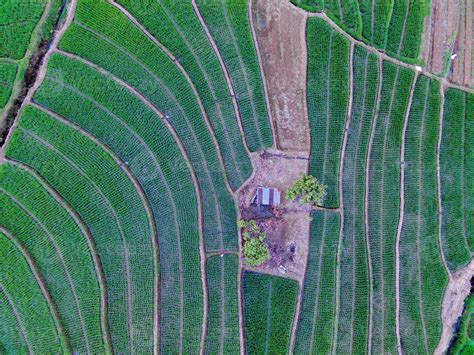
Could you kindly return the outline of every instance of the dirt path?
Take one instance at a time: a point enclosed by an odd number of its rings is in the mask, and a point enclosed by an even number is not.
[[[192,0],[192,4],[195,12],[202,26],[218,60],[225,77],[226,83],[231,96],[235,114],[237,119],[244,146],[248,154],[250,154],[246,140],[240,110],[236,98],[235,92],[229,72],[220,52],[215,42],[205,21],[202,16],[198,6],[195,0]],[[242,65],[242,61],[238,47],[236,43],[232,29],[229,25],[226,12],[226,5],[222,4],[223,9],[225,14],[226,24],[229,29],[233,43],[239,56],[239,60],[242,67],[242,73],[248,86],[245,69]],[[256,123],[256,128],[257,128],[261,146],[263,146],[258,123]],[[254,121],[256,114],[252,99],[251,101],[254,114]]]
[[[398,354],[402,354],[400,330],[400,242],[404,218],[404,207],[405,202],[404,198],[405,192],[405,187],[404,183],[405,179],[405,150],[406,134],[410,112],[413,99],[414,90],[415,88],[418,74],[416,71],[410,91],[408,103],[404,120],[401,143],[401,148],[400,181],[400,197],[399,216],[395,246],[395,261],[396,265],[395,269],[396,287],[396,325],[397,347]],[[395,81],[394,85],[396,85]]]
[[[2,58],[2,60],[21,66],[23,61],[27,60],[29,61],[33,59],[35,55],[35,51],[37,51],[40,40],[39,35],[40,30],[50,15],[52,6],[52,1],[47,1],[45,8],[42,14],[31,35],[29,44],[25,54],[23,58],[19,60],[13,60],[9,58]],[[1,116],[0,117],[0,129],[3,129],[4,125],[8,124],[6,121],[10,111],[13,106],[16,99],[21,95],[22,87],[24,82],[23,78],[16,78],[15,74],[15,81],[12,88],[12,91],[8,100],[8,101],[4,107],[0,109]]]
[[[341,291],[341,261],[342,247],[344,235],[344,210],[343,177],[343,173],[346,149],[352,112],[353,94],[353,89],[354,85],[353,81],[353,64],[354,44],[351,41],[349,61],[349,96],[346,119],[339,168],[338,184],[339,200],[339,205],[341,209],[340,214],[341,221],[339,233],[338,248],[337,246],[336,291],[335,317],[334,324],[333,353],[337,352],[337,347],[339,324],[340,303]],[[353,334],[354,319],[351,317],[350,336],[350,340],[351,344],[349,352],[352,352]],[[329,112],[330,108],[328,100],[327,107],[328,112],[327,117],[327,127],[329,127]],[[331,58],[329,58],[328,71],[331,65]],[[328,84],[331,80],[331,76],[329,72],[328,79]],[[353,245],[353,251],[355,257],[355,245]],[[327,90],[329,101],[329,84]],[[355,286],[355,277],[353,280],[353,286]],[[331,46],[333,35],[331,32]],[[353,287],[354,296],[355,294],[355,287]],[[326,142],[328,142],[328,137],[326,137]],[[326,156],[324,160],[326,162]]]
[[[146,212],[150,230],[152,234],[152,243],[155,260],[155,273],[154,287],[157,291],[154,296],[155,300],[154,304],[157,305],[159,298],[159,255],[158,236],[152,209],[146,197],[142,187],[136,178],[130,170],[111,149],[98,140],[97,138],[84,129],[43,106],[42,106],[31,100],[30,105],[40,110],[53,117],[57,120],[77,131],[91,140],[98,146],[109,154],[116,163],[120,166],[134,186],[144,206]],[[159,310],[157,306],[155,306],[154,317],[154,342],[155,350],[158,351],[157,345],[159,318]],[[81,228],[90,241],[90,246],[93,242],[93,238],[85,225]],[[110,337],[107,324],[104,334],[107,334],[107,341],[111,349],[111,343]],[[105,288],[105,277],[102,270],[101,272],[102,276],[97,276],[102,279],[103,285],[100,286]],[[99,258],[98,252],[96,251],[94,245],[94,258]],[[58,199],[62,200],[65,205],[66,203],[59,194],[55,193]],[[76,214],[70,206],[69,209],[72,213]]]
[[[223,171],[225,171],[225,167],[220,147],[218,143],[217,138],[211,124],[207,113],[204,108],[201,100],[196,88],[189,75],[181,64],[167,48],[160,42],[150,33],[146,29],[143,25],[130,14],[127,10],[117,3],[108,1],[117,8],[136,26],[156,45],[171,59],[181,72],[186,79],[193,92],[195,98],[199,106],[201,113],[205,119],[206,125],[211,135],[211,137],[218,153],[218,157]],[[228,180],[227,174],[224,174],[228,191],[232,193],[233,191]],[[68,55],[72,56],[74,55],[64,52],[61,54]],[[79,58],[81,57],[73,56]],[[140,94],[142,97],[144,96]]]
[[[33,220],[38,227],[42,230],[53,247],[54,252],[57,256],[65,274],[68,287],[70,290],[73,297],[77,315],[80,326],[82,333],[83,338],[86,351],[90,354],[90,347],[84,320],[76,291],[76,288],[71,276],[69,268],[66,263],[63,253],[59,247],[54,237],[49,230],[38,217],[33,214],[28,208],[21,203],[18,199],[2,188],[0,188],[0,193],[2,193],[10,200],[21,210],[29,217]]]
[[[444,98],[445,98],[443,85],[440,85],[440,103],[439,124],[438,139],[437,143],[436,156],[437,184],[438,211],[438,242],[440,253],[444,267],[450,280],[451,280],[451,273],[448,267],[444,253],[443,247],[442,236],[442,206],[441,183],[440,153],[442,138],[443,121],[444,111]]]
[[[0,163],[5,154],[5,150],[18,123],[18,120],[23,110],[30,102],[33,95],[38,89],[45,77],[49,60],[50,57],[57,47],[61,38],[73,20],[78,0],[70,0],[67,10],[67,16],[61,28],[57,30],[38,70],[36,79],[33,85],[29,90],[17,114],[11,127],[10,128],[4,143],[0,150]]]
[[[306,64],[307,60],[306,37],[306,12],[291,5],[288,1],[270,0],[252,0],[252,16],[253,26],[255,30],[260,63],[263,72],[268,94],[269,107],[275,130],[276,147],[282,151],[303,152],[309,152],[310,141],[308,116],[306,102]]]
[[[364,206],[364,231],[365,235],[367,252],[370,288],[369,297],[369,316],[368,339],[368,353],[371,354],[372,341],[373,321],[373,274],[371,252],[370,244],[368,235],[369,227],[369,222],[368,217],[369,213],[368,208],[370,180],[369,181],[370,161],[375,131],[374,129],[378,116],[381,99],[381,93],[383,74],[383,62],[379,57],[378,62],[378,83],[374,117],[372,117],[370,131],[369,142],[367,150],[365,172],[365,183]]]
[[[89,229],[83,220],[67,201],[60,195],[34,170],[30,167],[20,162],[14,161],[7,158],[6,162],[26,171],[36,179],[42,186],[68,213],[80,229],[87,242],[94,264],[95,272],[98,278],[101,299],[100,303],[101,315],[100,314],[103,339],[107,351],[112,351],[112,343],[108,326],[108,316],[107,311],[108,307],[107,296],[107,286],[105,280],[105,276],[99,254],[96,247],[93,237]],[[36,104],[32,103],[32,105],[39,108]]]
[[[23,341],[23,343],[26,347],[26,349],[27,353],[32,355],[39,350],[37,349],[35,350],[32,346],[30,341],[29,341],[25,325],[24,324],[22,318],[15,305],[13,301],[7,291],[4,289],[2,284],[0,284],[0,294],[4,294],[3,295],[7,301],[18,324],[20,332],[20,336]]]
[[[398,66],[410,69],[414,71],[418,71],[418,66],[416,65],[406,63],[390,56],[365,43],[354,38],[348,34],[343,30],[332,20],[324,13],[307,13],[307,17],[316,17],[321,18],[330,26],[345,37],[350,41],[364,48],[370,52],[375,54],[381,59],[392,63]],[[420,74],[422,74],[431,78],[439,81],[443,81],[445,86],[454,88],[468,92],[474,93],[474,88],[467,87],[453,83],[445,81],[438,75],[427,68],[421,68]]]
[[[21,252],[25,258],[35,278],[46,301],[51,312],[52,317],[55,323],[58,333],[60,339],[64,346],[67,352],[72,353],[71,348],[63,326],[60,320],[59,311],[58,313],[57,307],[49,292],[36,264],[35,265],[34,259],[18,240],[7,230],[0,225],[0,232],[6,235],[14,244]]]
[[[85,59],[63,51],[57,51],[62,54],[79,61],[87,65],[116,82],[119,85],[123,87],[135,96],[157,115],[165,124],[175,140],[185,161],[190,173],[198,202],[198,218],[200,241],[201,271],[202,275],[206,275],[205,262],[206,259],[204,247],[203,224],[202,220],[203,216],[201,196],[201,192],[199,186],[198,181],[184,146],[177,133],[166,119],[164,114],[160,111],[142,94],[125,82],[104,69]],[[166,182],[158,161],[141,137],[119,118],[109,111],[112,116],[118,121],[130,132],[134,135],[137,139],[148,151],[153,158],[155,165],[161,177],[162,181]],[[208,306],[207,285],[205,277],[202,277],[203,291],[204,312],[203,329],[203,334],[207,328],[207,322],[206,324]],[[181,310],[184,306],[184,283],[182,279],[181,267],[182,263],[180,238],[177,239],[179,254],[178,254],[180,269],[180,298]],[[180,230],[177,218],[177,212],[176,207],[173,203],[173,210],[174,222],[178,235]],[[165,183],[168,197],[173,202],[172,194],[168,184]],[[183,320],[180,317],[180,333],[182,334],[182,325]],[[204,346],[201,343],[201,348]]]
[[[443,300],[441,318],[442,318],[443,328],[440,341],[435,351],[435,354],[440,355],[445,353],[454,335],[454,328],[458,319],[462,314],[465,300],[470,293],[471,287],[471,278],[474,277],[474,259],[469,264],[461,269],[453,273],[448,283]]]

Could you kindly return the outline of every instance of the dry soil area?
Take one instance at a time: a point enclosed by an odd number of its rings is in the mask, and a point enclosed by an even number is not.
[[[441,338],[435,353],[440,355],[445,353],[454,334],[454,328],[463,310],[465,300],[469,294],[471,289],[471,279],[474,275],[474,259],[467,266],[453,273],[445,292],[442,307],[442,315],[443,328]]]
[[[306,67],[307,57],[305,32],[307,13],[290,5],[289,1],[277,0],[252,0],[252,18],[261,55],[261,63],[267,85],[269,102],[276,131],[276,138],[277,148],[284,151],[303,152],[308,150],[310,142],[306,103]]]
[[[293,202],[284,199],[284,193],[296,179],[306,174],[308,170],[308,160],[304,157],[294,157],[276,150],[270,150],[252,154],[252,160],[255,172],[252,178],[238,191],[238,203],[241,216],[245,219],[256,219],[263,228],[267,235],[266,242],[269,246],[272,256],[271,260],[254,269],[248,267],[243,260],[243,268],[294,278],[302,282],[306,265],[308,250],[310,218],[309,210]],[[278,188],[282,193],[282,201],[281,205],[272,209],[260,209],[251,203],[258,186],[265,186]]]

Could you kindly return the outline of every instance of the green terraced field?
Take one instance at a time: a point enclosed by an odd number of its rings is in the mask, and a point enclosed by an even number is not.
[[[246,340],[246,349],[248,353],[257,354],[285,354],[289,352],[289,343],[295,309],[298,290],[298,285],[296,281],[278,277],[248,272],[243,273],[242,283],[244,302],[244,329]]]
[[[0,149],[0,353],[225,354],[326,354],[433,353],[441,340],[443,295],[455,272],[470,263],[474,246],[474,93],[414,65],[424,65],[420,58],[425,18],[433,9],[429,1],[307,0],[276,1],[268,0],[122,0],[8,1],[0,6],[0,103],[6,139]],[[280,208],[245,210],[256,186],[278,185],[283,195],[294,165],[328,185],[325,202],[313,209],[284,201]],[[272,260],[256,268],[249,268],[241,254],[244,245],[236,221],[254,212],[261,228],[275,228],[266,234]],[[306,149],[278,148],[278,131],[308,126],[311,145]],[[449,353],[470,352],[472,327],[470,300]],[[270,62],[293,55],[295,49],[307,48],[307,61],[273,71]],[[49,50],[36,69],[28,64],[42,40]],[[290,92],[266,86],[298,82],[287,73],[297,70],[301,83]],[[260,16],[261,6],[276,6],[268,13],[284,22],[280,28]],[[282,29],[290,31],[289,42],[271,43]],[[299,26],[305,21],[305,33],[291,33]],[[26,71],[34,76],[24,82]],[[275,213],[271,222],[263,216]]]

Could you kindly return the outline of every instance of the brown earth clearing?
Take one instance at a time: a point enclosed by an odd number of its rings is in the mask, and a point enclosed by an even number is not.
[[[446,289],[442,305],[442,315],[441,313],[443,328],[441,338],[435,353],[440,355],[445,353],[454,335],[454,328],[459,318],[462,314],[465,300],[469,295],[471,288],[471,278],[474,277],[474,259],[468,265],[452,274],[451,278]]]
[[[257,270],[262,272],[291,277],[301,281],[304,275],[308,250],[310,218],[310,210],[284,198],[284,193],[296,179],[306,174],[308,170],[308,158],[291,156],[275,150],[252,154],[252,158],[255,174],[238,192],[238,202],[241,218],[246,220],[255,219],[267,236],[265,241],[269,246],[272,259],[256,268],[249,268],[243,259],[243,266],[247,269]],[[272,207],[252,205],[251,202],[258,186],[278,188],[282,194],[282,201],[280,205]]]
[[[273,0],[252,0],[252,15],[261,57],[261,64],[267,85],[270,108],[276,131],[277,148],[284,151],[304,152],[308,151],[310,142],[306,103],[306,63],[307,59],[305,31],[307,14],[303,11],[291,5],[289,1]]]

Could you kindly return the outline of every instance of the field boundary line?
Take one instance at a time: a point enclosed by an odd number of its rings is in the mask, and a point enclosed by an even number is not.
[[[84,172],[82,168],[47,140],[26,129],[19,127],[20,131],[31,137],[41,145],[45,147],[49,150],[60,156],[62,160],[63,160],[81,175],[85,179],[86,179],[97,192],[107,206],[107,209],[115,223],[119,232],[122,245],[124,252],[124,260],[126,276],[125,280],[127,291],[127,310],[128,318],[127,325],[129,333],[130,343],[130,348],[133,349],[133,323],[132,325],[133,320],[131,316],[132,299],[130,285],[130,272],[128,248],[125,238],[121,223],[115,211],[112,207],[112,205],[108,198],[92,179]]]
[[[340,305],[340,299],[341,293],[340,289],[341,279],[341,256],[343,239],[344,225],[343,185],[343,170],[349,129],[351,121],[353,98],[353,63],[354,43],[350,41],[349,58],[349,71],[348,75],[349,89],[349,95],[347,105],[347,111],[345,121],[344,135],[340,157],[339,167],[338,186],[340,213],[341,223],[340,221],[339,237],[337,250],[336,273],[336,304],[334,326],[334,332],[332,353],[336,355],[337,349]],[[352,347],[352,336],[353,329],[351,331],[351,349]],[[329,66],[331,64],[332,58],[330,58]],[[328,81],[331,81],[331,76],[329,76]],[[353,328],[353,324],[350,326]]]
[[[204,19],[195,0],[191,1],[195,13],[198,19],[215,54],[218,59],[226,81],[227,87],[228,87],[237,119],[239,128],[247,154],[250,154],[243,126],[241,111],[236,99],[236,95],[228,69],[223,59],[220,51],[216,44]],[[240,51],[235,41],[232,29],[229,25],[227,19],[227,15],[225,14],[226,22],[230,32],[233,43],[239,54],[239,63],[242,64],[242,61],[240,57]],[[263,140],[257,124],[256,127],[258,132],[259,142],[263,148]],[[244,70],[242,71],[247,88],[248,87],[246,77]],[[225,13],[225,4],[220,0],[224,13]],[[253,110],[254,110],[253,100],[250,100]]]
[[[395,276],[396,280],[395,284],[396,290],[396,325],[397,349],[398,355],[403,353],[401,344],[400,327],[400,242],[404,219],[404,207],[405,201],[404,197],[405,191],[405,153],[406,133],[411,109],[415,86],[416,86],[418,76],[418,72],[415,71],[415,75],[411,87],[407,106],[404,121],[401,140],[400,157],[401,162],[400,167],[400,189],[399,196],[400,200],[399,211],[399,215],[396,238],[395,245],[395,269],[396,273]],[[394,84],[396,87],[396,82]]]
[[[406,28],[410,12],[410,1],[408,1],[406,2],[407,6],[406,12],[404,17],[404,21],[401,34],[400,41],[398,46],[397,55],[401,56],[400,55],[402,48],[403,50],[404,41],[405,43]]]
[[[25,326],[24,325],[23,321],[14,303],[9,294],[4,288],[1,283],[0,285],[0,294],[3,294],[8,303],[10,307],[14,317],[18,325],[20,332],[20,336],[26,346],[27,353],[30,354],[34,354],[32,345],[28,338]]]
[[[383,76],[383,60],[377,54],[378,76],[377,93],[375,106],[371,121],[368,146],[366,155],[365,178],[364,210],[364,231],[367,250],[367,258],[369,274],[369,316],[368,339],[368,353],[371,354],[372,343],[373,313],[373,282],[374,284],[373,275],[370,243],[369,240],[369,214],[368,210],[369,202],[369,191],[370,181],[369,177],[370,167],[370,160],[375,132],[375,128],[380,107]],[[371,55],[369,51],[367,55]]]
[[[188,169],[192,178],[198,204],[198,220],[200,239],[203,238],[202,205],[199,185],[193,168],[182,142],[174,129],[165,118],[165,116],[158,108],[139,92],[127,83],[96,64],[74,54],[60,50],[55,51],[65,56],[78,61],[94,69],[105,76],[111,79],[119,85],[126,89],[156,114],[163,122],[173,137],[186,163]],[[207,309],[207,290],[203,284],[203,297],[204,309]],[[201,273],[203,267],[205,267],[204,261],[205,257],[200,249],[201,259]],[[131,132],[132,132],[141,139],[141,137],[127,125]],[[175,223],[177,226],[177,229],[179,235],[179,224]],[[180,245],[180,239],[178,235],[177,240]],[[159,165],[155,156],[156,165],[159,166]],[[141,140],[145,146],[147,146],[145,142]],[[152,152],[149,153],[154,156]]]
[[[35,262],[33,257],[17,238],[12,235],[7,229],[0,225],[0,232],[6,235],[9,240],[18,248],[25,258],[36,280],[47,303],[49,307],[52,317],[54,321],[61,340],[62,344],[67,352],[71,353],[72,351],[70,344],[65,332],[63,325],[62,325],[56,303],[55,302],[49,293],[48,289],[42,276]]]
[[[78,0],[70,0],[67,10],[67,16],[61,28],[54,33],[52,41],[38,69],[36,79],[32,87],[29,89],[27,94],[17,113],[5,139],[2,147],[0,147],[0,161],[5,154],[6,148],[10,141],[14,131],[18,124],[19,118],[22,113],[24,108],[30,102],[33,95],[37,90],[43,81],[46,74],[49,58],[57,47],[61,38],[69,27],[73,20]]]
[[[103,339],[106,350],[111,353],[112,351],[112,343],[108,323],[108,316],[107,287],[102,264],[93,236],[88,227],[80,216],[64,198],[51,186],[43,178],[38,172],[28,165],[22,162],[9,158],[5,158],[6,162],[16,166],[21,169],[31,174],[43,187],[68,213],[80,229],[88,244],[94,264],[95,271],[98,278],[101,298],[101,323]]]
[[[205,110],[198,92],[193,82],[184,68],[176,57],[156,38],[144,28],[142,24],[129,13],[124,7],[112,0],[106,0],[118,9],[150,40],[177,66],[185,78],[193,92],[198,105],[205,122],[217,151],[220,165],[222,169],[227,189],[231,195],[234,193],[229,182],[221,150],[216,137],[215,132],[212,126],[207,113]],[[72,58],[86,60],[71,53],[60,50],[57,51]],[[109,75],[113,75],[104,69],[100,67],[102,69]],[[147,100],[144,96],[142,96]]]
[[[22,85],[24,82],[24,78],[17,78],[20,71],[19,69],[22,64],[22,62],[28,59],[28,63],[26,64],[25,73],[29,65],[29,61],[35,56],[41,41],[40,40],[39,33],[51,13],[52,4],[53,0],[48,0],[41,16],[34,28],[29,38],[28,45],[25,54],[22,59],[15,60],[7,57],[1,58],[1,60],[17,65],[18,69],[13,83],[12,90],[7,102],[4,107],[0,109],[1,114],[0,119],[0,129],[3,129],[7,119],[9,112],[12,108],[15,101],[21,93]],[[5,140],[4,144],[6,144]]]
[[[201,60],[195,53],[194,49],[187,38],[176,23],[176,19],[172,15],[167,7],[161,3],[163,10],[172,22],[175,29],[178,33],[196,62],[204,77],[215,101],[217,99],[216,92],[214,85],[208,76],[207,72],[204,68]],[[220,107],[220,102],[215,106],[218,118],[222,125],[226,145],[230,148],[229,152],[232,159],[235,164],[236,172],[239,176],[239,180],[244,180],[237,161],[237,154],[230,143],[231,139],[227,130],[222,111]],[[159,48],[165,47],[152,35],[125,9],[120,7],[114,2],[110,3],[116,7],[127,17],[153,42],[159,46]],[[173,56],[169,58],[176,64],[179,60]],[[214,132],[213,125],[209,122],[211,132]],[[165,54],[170,53],[170,51],[166,49]],[[228,172],[227,171],[224,167],[224,172]],[[241,139],[244,139],[241,134]],[[200,97],[198,94],[196,98]],[[160,46],[156,43],[160,43]],[[183,73],[185,71],[183,67]],[[195,87],[192,84],[191,87]],[[206,119],[207,115],[204,116]],[[186,72],[185,76],[187,76]],[[245,141],[244,146],[245,148]]]
[[[407,63],[393,57],[389,56],[386,52],[379,50],[374,47],[367,44],[366,43],[355,38],[346,32],[340,27],[330,18],[323,12],[309,12],[298,7],[290,2],[290,5],[297,9],[306,13],[308,17],[317,17],[322,19],[331,27],[335,30],[340,33],[352,42],[364,48],[370,52],[377,54],[381,58],[386,61],[391,62],[399,66],[407,68],[412,70],[417,71],[419,66],[417,65]],[[449,82],[446,79],[428,71],[421,67],[421,72],[422,74],[438,81],[443,82],[445,86],[458,89],[470,93],[474,93],[474,88],[467,87]]]
[[[212,191],[213,200],[214,198],[216,215],[221,216],[221,206],[218,201],[214,183],[210,172],[207,165],[207,160],[194,130],[190,127],[192,121],[184,110],[179,101],[166,85],[142,62],[126,49],[117,44],[102,34],[97,32],[82,24],[78,24],[98,37],[115,47],[129,57],[133,61],[140,65],[153,76],[158,83],[166,92],[170,100],[174,102],[182,113],[186,126],[190,133],[197,149],[199,157],[202,159],[204,169],[202,170],[205,174],[205,178],[209,181],[209,185]],[[174,137],[179,143],[183,144],[183,148],[187,155],[184,145],[174,128],[169,122],[168,117],[163,113],[159,109],[156,105],[147,99],[144,95],[120,78],[116,76],[100,66],[88,60],[74,54],[57,49],[57,52],[82,63],[96,70],[114,81],[121,86],[125,88],[155,113],[159,117],[169,130],[175,133]],[[220,218],[218,220],[218,229],[222,232],[222,222]],[[224,185],[226,184],[225,169],[222,172]],[[220,242],[222,246],[223,240],[221,235]],[[230,189],[229,198],[233,195]],[[219,156],[217,149],[215,154]],[[212,141],[212,133],[210,135]],[[194,170],[191,164],[192,169]]]
[[[198,203],[198,219],[200,239],[200,245],[204,240],[202,214],[203,216],[202,207],[201,192],[199,183],[195,174],[194,169],[190,161],[186,150],[176,131],[166,119],[164,114],[142,94],[135,89],[130,85],[121,79],[117,77],[103,68],[85,59],[70,53],[62,51],[57,51],[62,54],[83,63],[87,65],[108,77],[127,90],[141,101],[160,118],[170,132],[179,148],[189,170],[192,180]],[[206,276],[206,273],[202,271],[205,270],[205,258],[204,245],[200,246],[201,266],[203,293],[203,307],[204,311],[203,324],[205,319],[207,319],[208,299],[208,290],[205,282]],[[207,327],[203,328],[203,333]]]
[[[271,108],[269,97],[268,87],[263,67],[263,61],[261,52],[259,46],[255,29],[254,19],[253,12],[253,6],[254,0],[248,0],[248,14],[250,25],[252,37],[256,51],[257,55],[257,59],[259,66],[259,70],[262,78],[263,88],[267,110],[273,137],[273,147],[277,148],[277,131],[275,125],[276,125]],[[306,98],[306,88],[304,93]]]
[[[443,127],[444,115],[444,106],[445,94],[443,84],[440,84],[440,99],[439,122],[438,137],[436,154],[437,172],[437,187],[438,209],[438,241],[440,252],[442,258],[443,264],[448,276],[448,282],[452,280],[452,275],[445,258],[443,245],[442,238],[442,224],[443,220],[442,215],[442,198],[441,189],[440,152],[442,140]]]
[[[59,259],[60,263],[64,270],[65,277],[74,301],[74,304],[76,308],[75,313],[77,313],[78,319],[82,333],[85,348],[90,352],[90,348],[88,336],[83,318],[79,301],[76,291],[76,286],[72,278],[63,254],[51,232],[37,216],[33,212],[14,196],[9,192],[0,187],[0,193],[2,193],[35,222],[35,223],[46,235]]]
[[[159,255],[158,232],[155,222],[154,214],[144,192],[143,188],[127,165],[123,165],[122,161],[114,151],[106,144],[102,142],[91,133],[83,128],[45,106],[36,102],[33,98],[29,105],[33,106],[51,116],[58,121],[77,131],[81,134],[89,139],[97,145],[101,149],[105,151],[122,169],[134,186],[135,189],[140,197],[147,215],[147,219],[152,237],[151,243],[152,242],[154,257],[155,268],[154,272],[155,280],[155,290],[154,294],[155,300],[154,309],[154,328],[158,327],[160,310],[157,306],[158,299],[160,298],[159,277]],[[155,335],[159,337],[153,339],[160,339],[156,329],[154,329]],[[158,340],[154,341],[155,344]]]

